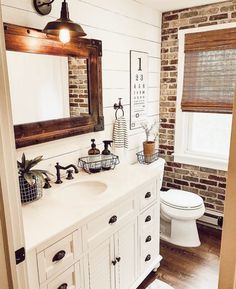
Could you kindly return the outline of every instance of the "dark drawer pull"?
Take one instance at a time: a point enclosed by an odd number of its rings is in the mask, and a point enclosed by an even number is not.
[[[121,261],[121,257],[117,257],[116,259],[118,263]]]
[[[117,263],[117,261],[115,260],[113,261],[112,262],[112,263],[114,267]]]
[[[151,192],[147,192],[145,196],[146,200],[147,199],[151,198]]]
[[[115,224],[113,223],[117,222],[117,215],[116,217],[115,215],[111,217],[109,221],[109,224]]]
[[[55,262],[62,260],[65,256],[66,254],[67,253],[63,250],[62,250],[57,253],[56,254],[53,258],[52,261]]]
[[[147,262],[151,260],[151,256],[152,255],[148,254],[145,259],[145,262]]]
[[[151,241],[152,239],[150,235],[146,238],[145,242],[147,243]]]
[[[150,217],[152,216],[148,215],[145,220],[145,222],[150,222],[152,218]]]
[[[58,289],[67,289],[68,285],[67,283],[64,283],[57,288]]]

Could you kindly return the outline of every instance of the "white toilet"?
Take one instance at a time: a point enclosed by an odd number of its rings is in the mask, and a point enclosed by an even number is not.
[[[179,246],[188,247],[196,247],[201,245],[200,241],[197,228],[196,221],[198,218],[202,217],[205,211],[205,208],[203,200],[201,197],[193,193],[180,190],[171,189],[166,192],[161,192],[161,238],[171,243]]]

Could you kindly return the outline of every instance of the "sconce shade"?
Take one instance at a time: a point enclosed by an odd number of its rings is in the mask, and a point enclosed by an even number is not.
[[[51,22],[48,23],[44,29],[43,32],[47,34],[58,35],[59,35],[61,29],[67,29],[69,30],[72,37],[82,37],[87,35],[83,30],[81,26],[71,21],[66,21],[68,22],[63,21],[62,23],[61,19],[58,19],[58,20]]]
[[[62,1],[61,16],[61,17],[55,21],[49,22],[45,27],[43,31],[44,33],[49,34],[55,35],[59,36],[60,32],[62,29],[66,29],[70,32],[70,36],[73,37],[82,37],[87,35],[84,31],[80,25],[70,20],[69,15],[68,3],[65,0],[63,3]]]

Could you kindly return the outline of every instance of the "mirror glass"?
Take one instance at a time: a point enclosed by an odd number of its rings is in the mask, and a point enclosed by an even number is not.
[[[12,106],[13,124],[15,125],[65,118],[89,115],[90,111],[89,106],[88,67],[88,59],[70,56],[58,56],[42,54],[25,53],[21,52],[7,51],[7,58]]]

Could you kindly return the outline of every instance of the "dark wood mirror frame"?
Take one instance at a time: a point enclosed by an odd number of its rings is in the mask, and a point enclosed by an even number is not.
[[[4,23],[5,33],[6,49],[10,51],[16,51],[20,52],[42,54],[62,56],[74,56],[86,58],[88,59],[88,80],[89,92],[90,114],[86,116],[67,118],[31,123],[16,125],[14,127],[16,146],[18,148],[37,144],[54,140],[82,134],[104,130],[104,123],[102,97],[102,71],[101,67],[102,47],[102,43],[100,40],[88,39],[74,39],[69,43],[65,45],[60,42],[55,36],[50,36],[37,29],[19,26]]]

